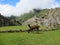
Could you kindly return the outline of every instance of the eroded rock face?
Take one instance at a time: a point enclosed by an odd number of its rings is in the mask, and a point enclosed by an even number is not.
[[[49,27],[52,28],[60,27],[60,8],[54,8],[56,9],[51,9],[47,15],[45,16],[44,17],[43,19],[42,17],[43,23],[44,25],[49,28]]]

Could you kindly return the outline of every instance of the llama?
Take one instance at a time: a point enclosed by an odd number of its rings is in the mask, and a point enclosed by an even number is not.
[[[30,24],[28,24],[28,25],[30,29],[28,30],[28,34],[31,30],[32,32],[35,28],[39,33],[39,27],[41,26],[36,25],[30,26]]]

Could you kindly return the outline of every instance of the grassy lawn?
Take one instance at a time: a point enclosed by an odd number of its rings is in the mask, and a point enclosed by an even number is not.
[[[4,27],[0,27],[0,31],[3,30],[21,30],[19,29],[25,30],[29,28],[28,26],[6,26]]]
[[[0,45],[60,45],[60,30],[55,30],[55,31],[41,32],[40,31],[38,35],[36,32],[32,32],[28,34],[27,32],[23,32],[15,33],[0,33]],[[4,27],[0,27],[0,30],[16,30],[23,29],[24,30],[30,28],[27,26],[8,26]],[[46,28],[42,27],[40,28],[44,29]]]
[[[0,27],[0,31],[3,30],[3,31],[8,30],[21,30],[19,29],[25,30],[30,28],[27,26],[3,26],[5,27]],[[42,26],[40,26],[40,29],[44,30],[47,29],[46,27]]]
[[[33,33],[29,33],[29,35],[27,32],[21,33],[23,32],[19,33],[0,33],[0,45],[60,45],[60,31],[59,30],[55,30],[55,31],[41,32],[40,33],[40,34]]]

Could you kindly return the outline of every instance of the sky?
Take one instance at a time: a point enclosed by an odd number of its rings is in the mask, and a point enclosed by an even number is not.
[[[60,7],[60,0],[0,0],[0,13],[4,16],[9,16],[14,15],[15,16],[19,16],[24,13],[28,12],[35,8],[45,9],[46,8],[51,8]]]
[[[0,0],[0,4],[6,5],[7,4],[14,6],[16,6],[16,4],[20,1],[18,0]]]

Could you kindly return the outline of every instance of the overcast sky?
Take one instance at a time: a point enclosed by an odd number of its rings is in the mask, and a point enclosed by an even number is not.
[[[0,0],[0,13],[5,16],[9,16],[13,15],[18,16],[26,12],[28,12],[33,9],[36,8],[43,8],[41,9],[47,8],[51,8],[60,7],[60,0]]]

